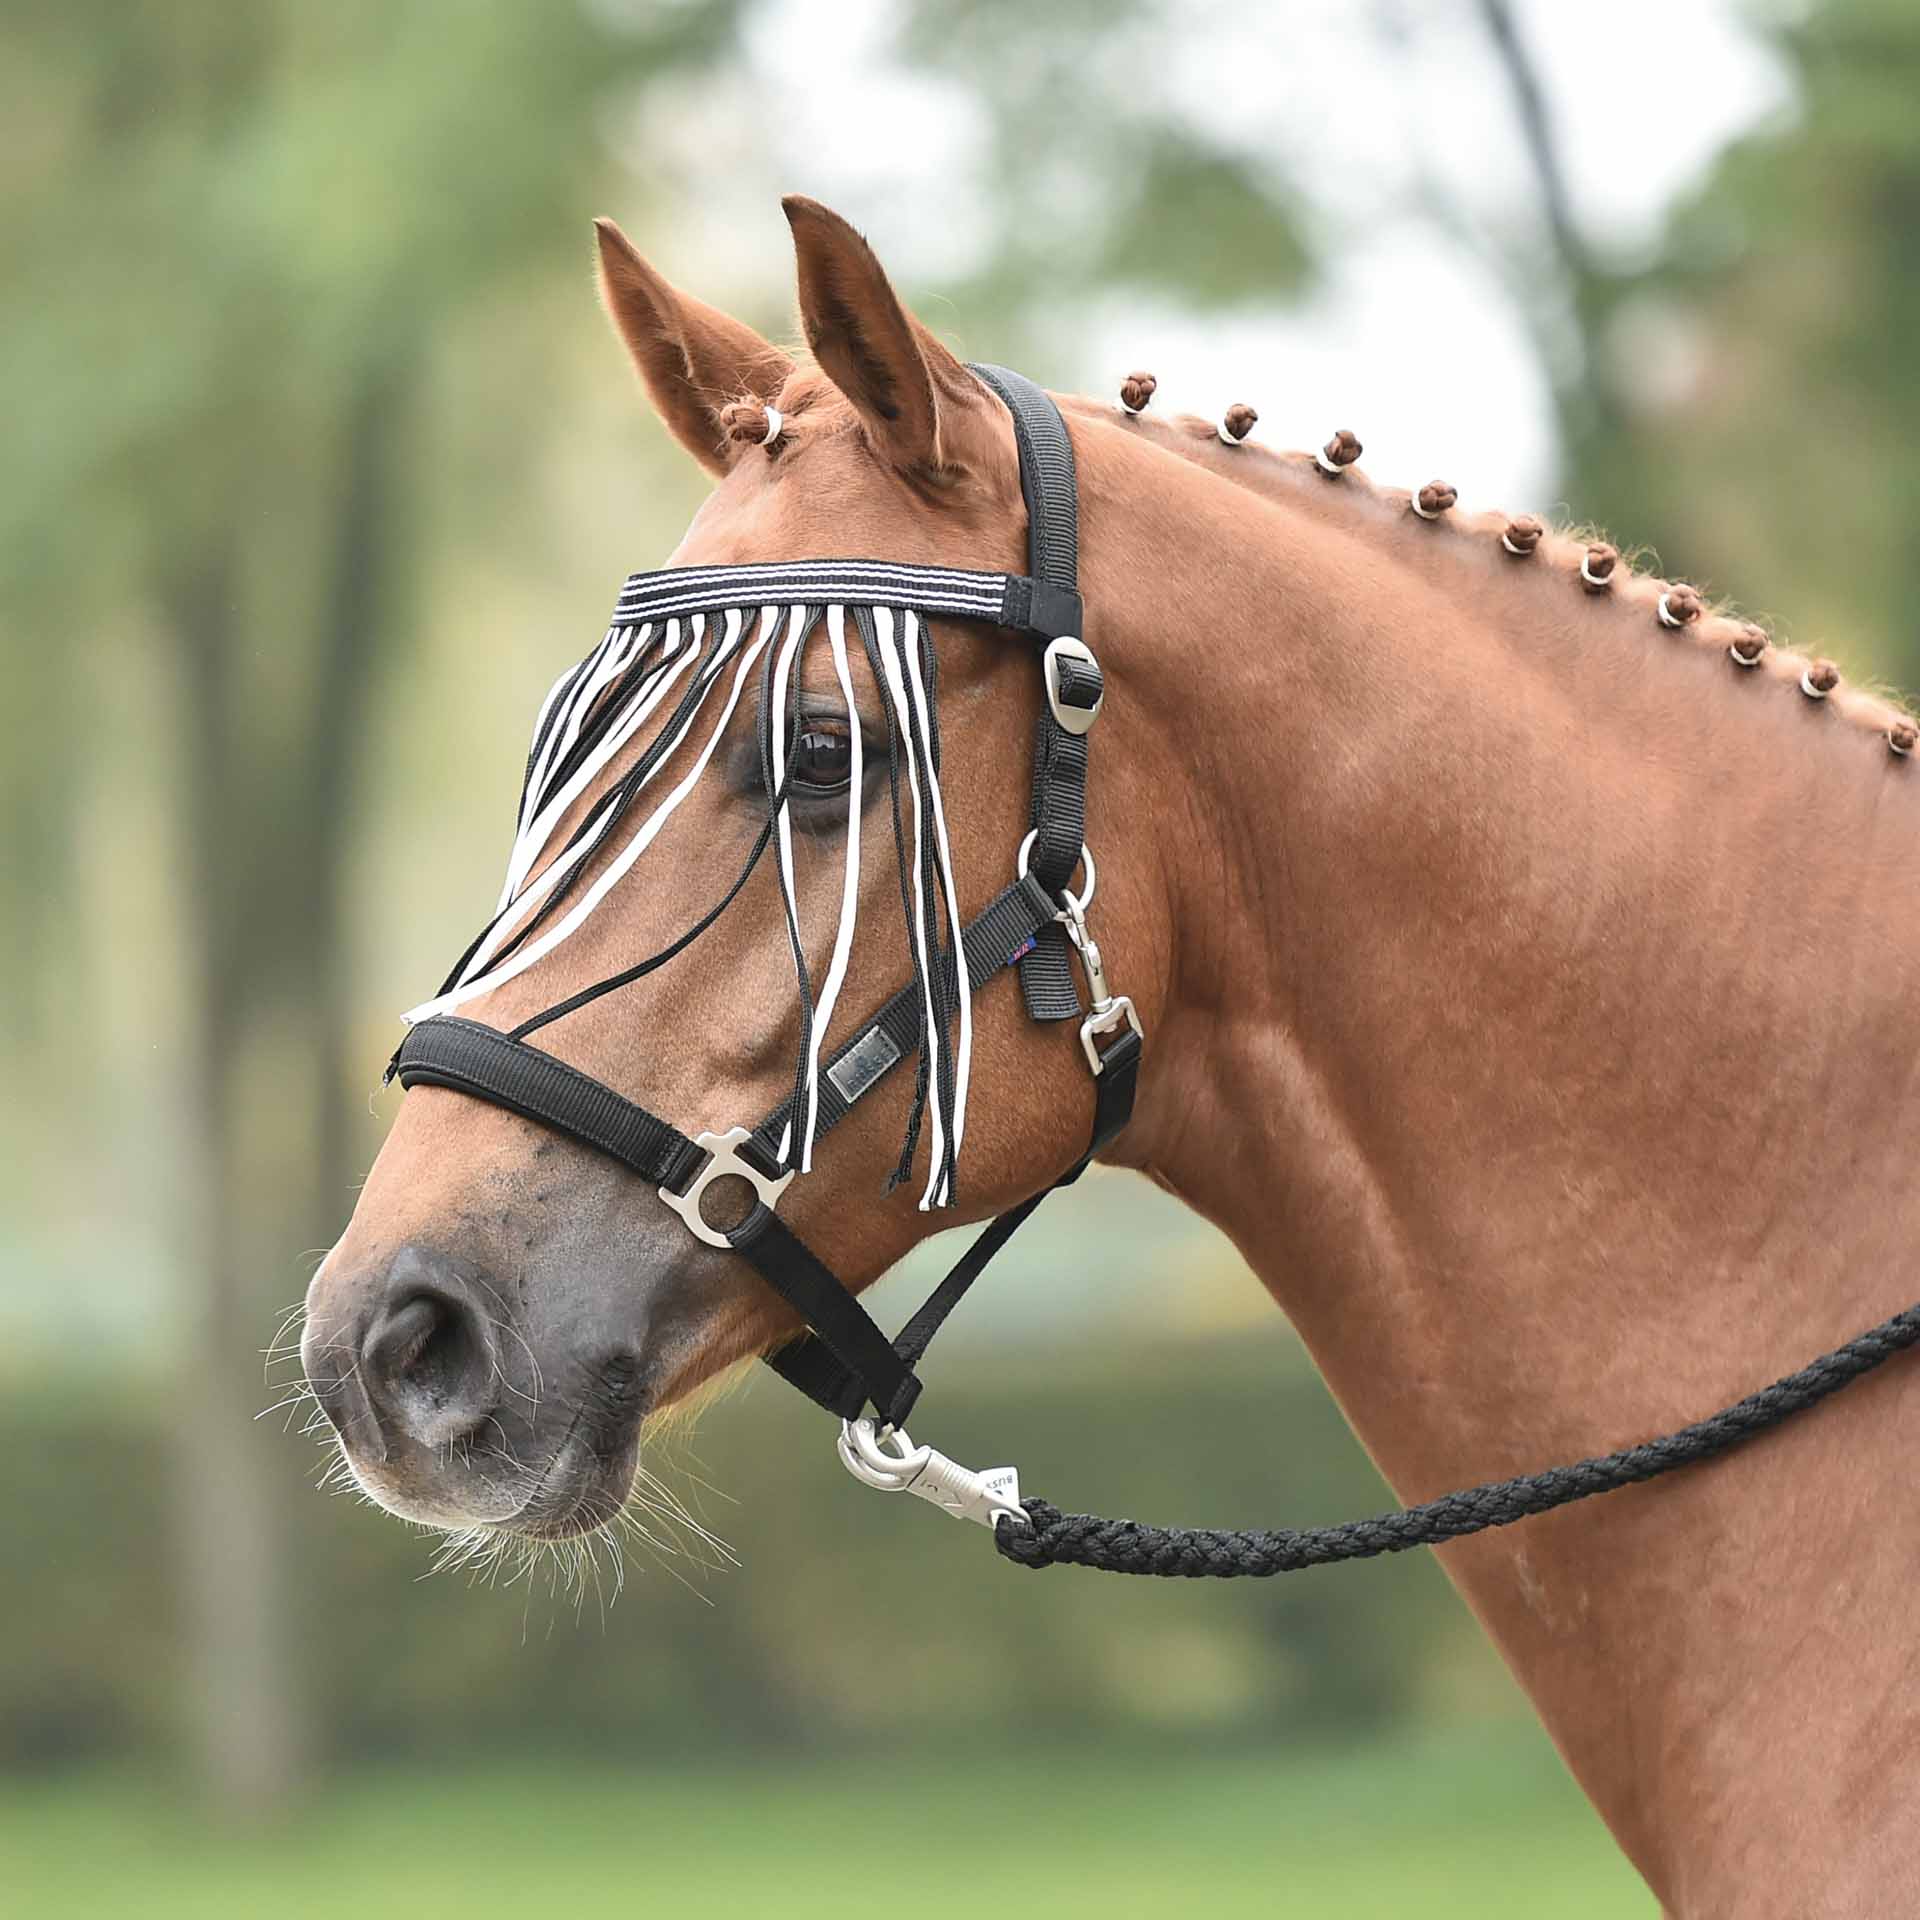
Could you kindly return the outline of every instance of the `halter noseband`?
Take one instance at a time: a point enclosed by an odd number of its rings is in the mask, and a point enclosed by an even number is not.
[[[1134,1102],[1143,1034],[1130,1000],[1109,993],[1099,948],[1086,926],[1096,873],[1084,842],[1088,736],[1104,702],[1104,676],[1085,641],[1077,577],[1077,488],[1072,445],[1059,410],[1041,388],[1006,368],[971,368],[1011,412],[1029,528],[1028,575],[841,560],[673,569],[631,576],[618,601],[609,635],[724,610],[763,609],[763,646],[779,609],[793,609],[795,638],[805,637],[823,606],[854,609],[878,680],[892,642],[895,612],[905,633],[928,614],[977,618],[1039,648],[1045,699],[1037,721],[1031,825],[1016,862],[1017,876],[943,951],[936,937],[925,973],[896,993],[757,1126],[687,1134],[616,1091],[528,1042],[525,1035],[676,953],[685,942],[504,1032],[442,1009],[478,980],[504,920],[483,933],[404,1039],[388,1070],[407,1088],[426,1083],[492,1102],[605,1154],[652,1184],[698,1240],[741,1253],[804,1320],[807,1331],[766,1358],[787,1381],[842,1420],[841,1457],[858,1479],[889,1490],[909,1490],[987,1525],[1002,1515],[1025,1521],[1011,1469],[973,1475],[900,1432],[921,1388],[913,1367],[954,1306],[1051,1187],[993,1219],[895,1339],[889,1340],[852,1293],[778,1216],[777,1205],[810,1148],[911,1053],[921,1054],[922,1087],[938,1046],[945,1058],[943,1011],[1012,964],[1034,1020],[1076,1020],[1096,1094],[1088,1148],[1055,1186],[1069,1185],[1128,1122]],[[706,1187],[726,1175],[745,1179],[755,1198],[748,1214],[729,1230],[711,1226],[700,1209]],[[536,761],[555,765],[555,697],[541,715],[522,806],[523,824],[536,809]],[[768,826],[733,891],[694,931],[702,931],[734,897],[766,845],[783,800],[770,779]],[[608,827],[591,815],[592,835],[570,851],[584,872]],[[936,767],[939,742],[928,709],[922,744]],[[1078,956],[1093,1002],[1083,1007],[1070,956]],[[578,700],[592,655],[564,686]],[[522,940],[556,904],[552,899],[515,936]],[[801,961],[804,1019],[814,1014]],[[1084,892],[1069,888],[1084,858]]]

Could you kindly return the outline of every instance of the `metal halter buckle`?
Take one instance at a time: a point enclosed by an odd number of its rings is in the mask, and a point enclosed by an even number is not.
[[[1065,658],[1090,668],[1097,676],[1100,671],[1096,657],[1081,639],[1062,635],[1050,641],[1043,654],[1044,683],[1049,706],[1056,723],[1070,734],[1083,735],[1090,730],[1104,703],[1104,686],[1091,707],[1079,707],[1063,701],[1061,694],[1061,659]]]
[[[772,1210],[794,1176],[792,1169],[777,1177],[768,1177],[739,1156],[738,1149],[752,1137],[749,1128],[736,1126],[723,1133],[704,1132],[696,1136],[693,1144],[708,1151],[710,1159],[681,1194],[662,1185],[658,1196],[680,1217],[694,1236],[707,1244],[724,1249],[732,1246],[727,1234],[705,1222],[699,1203],[705,1190],[714,1180],[731,1175],[741,1177],[752,1187],[759,1203]]]
[[[1096,1078],[1104,1071],[1105,1059],[1096,1043],[1097,1038],[1111,1033],[1123,1025],[1130,1027],[1134,1034],[1143,1038],[1143,1028],[1130,997],[1111,993],[1106,977],[1100,948],[1089,931],[1085,913],[1086,899],[1091,897],[1091,885],[1086,896],[1078,897],[1062,890],[1062,909],[1055,917],[1064,926],[1069,940],[1079,955],[1087,977],[1092,1009],[1081,1024],[1080,1039],[1092,1073]]]
[[[1025,1524],[1016,1468],[1004,1467],[977,1472],[966,1468],[934,1449],[915,1445],[904,1429],[876,1425],[871,1417],[843,1422],[835,1450],[848,1471],[863,1484],[885,1492],[910,1492],[953,1515],[991,1527],[1003,1516]]]

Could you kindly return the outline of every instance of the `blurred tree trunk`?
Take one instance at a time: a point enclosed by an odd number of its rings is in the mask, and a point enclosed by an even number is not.
[[[272,1461],[260,1443],[262,1300],[240,1094],[247,988],[260,940],[256,907],[236,881],[245,871],[249,797],[233,683],[242,619],[237,556],[230,543],[209,549],[167,597],[181,671],[178,693],[188,888],[182,905],[192,1032],[182,1054],[183,1187],[178,1265],[192,1307],[178,1398],[182,1611],[188,1657],[183,1677],[205,1793],[220,1813],[235,1819],[265,1818],[287,1803],[305,1763],[289,1653],[293,1643]]]
[[[260,1359],[278,1307],[306,1280],[291,1250],[330,1242],[350,1209],[353,1145],[344,1095],[349,960],[345,886],[355,756],[365,731],[381,596],[393,539],[403,355],[389,354],[360,374],[346,400],[337,479],[319,542],[327,560],[310,635],[281,620],[249,621],[238,554],[229,541],[170,596],[182,674],[180,728],[190,883],[186,933],[195,1021],[185,1093],[189,1164],[180,1266],[195,1304],[179,1407],[184,1611],[192,1650],[188,1676],[208,1797],[226,1817],[267,1818],[290,1800],[309,1761],[296,1650],[302,1639],[278,1512],[287,1477],[275,1427],[255,1421],[266,1396]],[[305,692],[294,712],[250,716],[246,650],[256,633],[306,655]]]
[[[1542,362],[1554,384],[1557,404],[1571,444],[1620,431],[1620,408],[1603,347],[1609,283],[1597,268],[1572,202],[1553,105],[1509,0],[1480,0],[1479,13],[1513,105],[1538,197],[1545,238],[1544,283],[1521,288],[1521,303],[1543,340]],[[1573,357],[1554,351],[1551,334],[1558,329],[1570,334]]]
[[[307,1025],[317,1087],[310,1188],[314,1245],[330,1245],[345,1225],[360,1170],[351,1110],[351,932],[347,896],[358,753],[367,735],[384,633],[392,631],[386,599],[396,584],[396,557],[405,547],[400,469],[408,423],[406,400],[424,374],[420,356],[394,337],[361,369],[345,407],[346,422],[307,716],[305,779],[280,845],[295,880],[287,907],[302,930],[292,957],[306,980],[296,1004]]]

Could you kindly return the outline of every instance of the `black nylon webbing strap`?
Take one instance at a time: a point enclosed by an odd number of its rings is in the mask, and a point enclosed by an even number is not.
[[[971,369],[1003,401],[1012,417],[1029,526],[1030,573],[1062,598],[1061,606],[1082,612],[1077,583],[1077,479],[1071,440],[1058,408],[1038,385],[1008,369],[976,362]],[[1036,729],[1031,821],[1035,834],[1027,868],[1053,898],[1066,887],[1080,858],[1085,826],[1086,736],[1067,732],[1044,707]],[[1050,1022],[1079,1016],[1083,1009],[1064,929],[1054,924],[1041,931],[1032,951],[1019,966],[1029,1016]],[[1078,677],[1062,676],[1062,696],[1087,706],[1084,672]],[[1083,639],[1082,623],[1058,630]]]
[[[403,1087],[435,1085],[483,1098],[592,1146],[652,1183],[681,1192],[709,1157],[678,1129],[594,1079],[553,1056],[484,1025],[452,1015],[439,1015],[411,1027],[396,1056],[396,1071]]]
[[[1051,587],[1077,595],[1077,479],[1072,444],[1058,409],[1040,386],[1015,371],[989,363],[970,363],[970,369],[1001,398],[1012,416],[1029,527],[1030,574]]]
[[[763,1277],[805,1319],[814,1336],[859,1384],[860,1394],[853,1411],[869,1400],[884,1421],[897,1425],[905,1421],[921,1388],[911,1369],[849,1290],[773,1212],[758,1202],[748,1216],[726,1236],[735,1250],[750,1260]]]
[[[1095,1116],[1086,1152],[1060,1179],[993,1219],[960,1258],[887,1349],[902,1366],[910,1368],[985,1268],[1051,1192],[1076,1181],[1098,1153],[1123,1130],[1133,1111],[1142,1046],[1139,1034],[1127,1029],[1102,1053],[1102,1072],[1095,1078]],[[831,1413],[850,1420],[868,1403],[884,1406],[861,1365],[821,1328],[766,1356],[767,1363],[786,1380]],[[849,1293],[844,1301],[877,1339],[886,1338]]]
[[[1050,711],[1042,709],[1036,724],[1031,812],[1035,835],[1028,871],[1055,896],[1067,886],[1080,858],[1085,829],[1085,782],[1088,763],[1087,736],[1071,734],[1057,724]],[[1042,932],[1032,953],[1021,964],[1021,981],[1029,1013],[1035,1020],[1054,1021],[1080,1017],[1083,1008],[1065,927],[1055,924]]]
[[[911,981],[824,1061],[817,1098],[816,1140],[829,1132],[866,1093],[915,1050],[923,1017],[920,991]],[[1055,917],[1053,905],[1036,880],[1028,875],[1002,891],[963,931],[971,987],[976,993],[1019,955],[1019,950]],[[754,1130],[754,1136],[772,1153],[794,1109],[791,1097],[768,1114]],[[941,960],[950,993],[958,988],[951,951]]]

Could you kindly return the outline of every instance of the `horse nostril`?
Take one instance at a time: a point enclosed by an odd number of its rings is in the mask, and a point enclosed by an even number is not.
[[[429,1294],[419,1294],[386,1313],[368,1345],[368,1359],[378,1373],[446,1398],[461,1369],[462,1356],[473,1345],[456,1306],[451,1302]]]
[[[441,1445],[468,1434],[495,1410],[498,1373],[486,1325],[473,1306],[452,1291],[403,1283],[390,1300],[376,1310],[362,1343],[361,1358],[366,1387],[377,1407],[404,1433],[422,1444]]]

